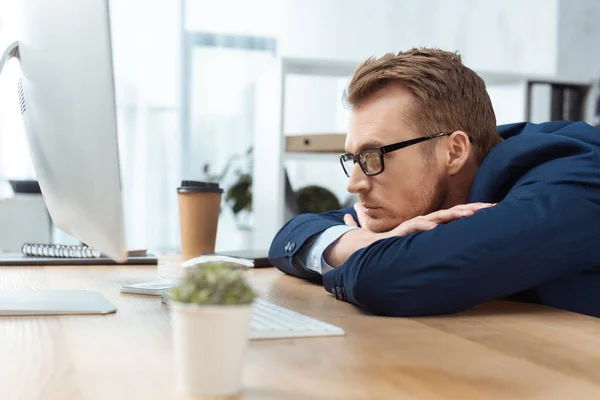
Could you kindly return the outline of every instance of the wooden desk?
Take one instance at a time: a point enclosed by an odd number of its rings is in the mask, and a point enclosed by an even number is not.
[[[403,319],[381,318],[363,314],[351,305],[335,300],[321,288],[283,275],[272,269],[250,272],[249,276],[265,299],[343,327],[348,332],[345,337],[250,342],[244,373],[244,399],[462,399],[600,399],[600,320],[532,305],[501,302],[490,304],[456,316]],[[118,307],[117,314],[105,316],[21,317],[0,317],[0,399],[180,399],[173,391],[169,314],[158,298],[119,294],[121,284],[157,279],[156,268],[144,267],[5,267],[0,269],[0,290],[47,289],[92,289],[100,291]]]

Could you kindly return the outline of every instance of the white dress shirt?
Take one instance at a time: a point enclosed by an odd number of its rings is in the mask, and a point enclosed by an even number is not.
[[[327,248],[338,240],[341,236],[350,231],[358,228],[346,225],[337,225],[332,227],[331,227],[307,241],[301,250],[297,252],[293,259],[294,265],[303,267],[316,272],[320,274],[324,274],[334,268],[327,264],[323,257],[323,255]]]

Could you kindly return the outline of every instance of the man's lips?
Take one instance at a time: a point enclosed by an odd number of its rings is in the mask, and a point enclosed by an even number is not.
[[[381,208],[379,206],[371,204],[364,204],[361,206],[363,206],[365,214],[369,216],[372,216],[378,212]]]
[[[380,208],[380,207],[374,204],[365,203],[361,203],[364,209],[375,209]]]

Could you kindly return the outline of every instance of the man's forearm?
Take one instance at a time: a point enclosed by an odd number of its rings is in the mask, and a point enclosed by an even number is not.
[[[356,218],[355,210],[351,208],[328,212],[321,214],[303,214],[296,217],[286,223],[277,234],[273,240],[269,250],[269,258],[272,264],[283,272],[297,277],[314,281],[321,281],[321,274],[312,270],[307,269],[303,263],[293,263],[298,259],[297,254],[302,250],[305,245],[310,245],[311,239],[332,227],[343,224],[343,215],[350,214]]]
[[[332,267],[337,268],[344,264],[353,253],[383,238],[382,235],[371,232],[366,229],[361,228],[349,231],[343,235],[324,252],[323,256],[326,262]]]
[[[478,210],[494,206],[494,204],[488,203],[470,203],[472,204],[458,205],[446,210],[440,210],[423,216],[419,216],[403,222],[397,227],[388,232],[375,233],[363,228],[354,230],[343,235],[339,239],[326,249],[323,255],[324,261],[332,267],[338,268],[348,260],[353,253],[372,244],[379,240],[394,237],[401,237],[416,232],[426,231],[434,228],[439,224],[445,224],[463,217],[470,217]]]

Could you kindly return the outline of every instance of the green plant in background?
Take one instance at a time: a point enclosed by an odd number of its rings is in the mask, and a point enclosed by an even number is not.
[[[299,213],[318,213],[340,209],[341,207],[338,199],[332,192],[325,188],[313,185],[299,189],[296,193],[296,197],[298,205],[298,209]]]
[[[227,203],[229,203],[232,208],[233,213],[236,215],[243,210],[252,211],[252,175],[245,173],[239,175],[237,182],[230,187],[227,191],[225,199]]]
[[[255,292],[246,281],[243,275],[243,270],[234,264],[222,262],[209,262],[211,263],[198,264],[189,268],[179,285],[172,290],[172,299],[178,302],[195,304],[200,305],[246,305],[252,303],[256,296]]]
[[[249,147],[244,154],[231,154],[222,171],[218,174],[213,174],[209,165],[205,163],[204,170],[205,178],[209,181],[222,183],[227,180],[231,181],[231,175],[236,175],[238,179],[226,190],[224,198],[225,203],[230,206],[239,226],[245,226],[249,223],[243,219],[253,211],[253,199],[252,192],[253,181],[251,172],[253,163],[253,148]],[[295,192],[290,188],[291,194],[288,194],[286,189],[286,195],[293,196],[292,203],[298,207],[292,209],[293,214],[311,213],[318,213],[341,209],[342,207],[338,199],[331,191],[323,187],[315,185],[310,185],[302,188]],[[236,169],[231,173],[230,172],[233,166]],[[233,165],[237,163],[237,168]],[[245,211],[248,213],[241,213]]]
[[[221,172],[217,174],[211,172],[210,164],[206,163],[203,168],[206,181],[217,182],[226,186],[227,182],[234,173],[237,177],[237,180],[227,190],[225,194],[225,202],[231,207],[233,212],[236,216],[243,210],[250,212],[252,211],[252,176],[251,174],[253,162],[253,148],[249,147],[243,154],[231,154],[225,164]],[[230,174],[231,168],[236,168],[234,172]]]

